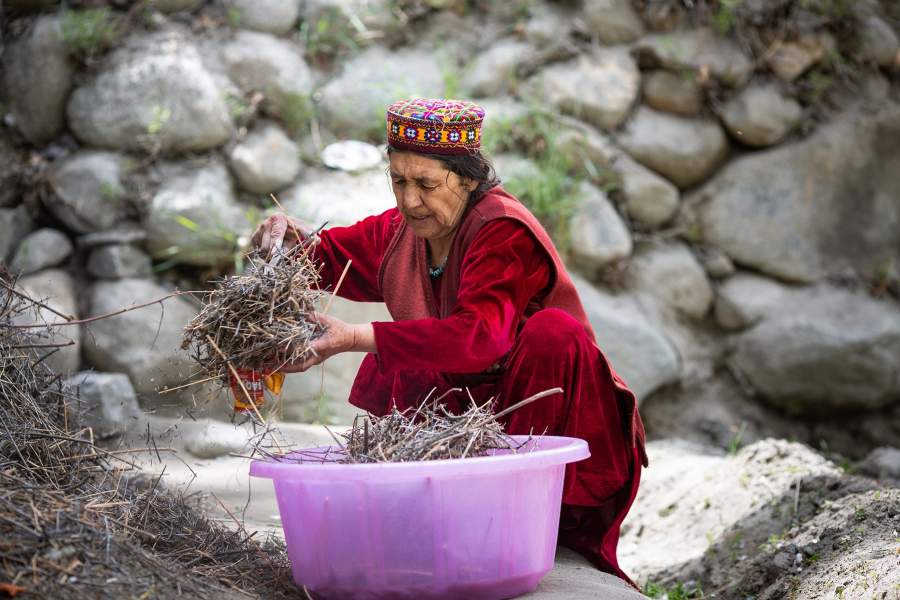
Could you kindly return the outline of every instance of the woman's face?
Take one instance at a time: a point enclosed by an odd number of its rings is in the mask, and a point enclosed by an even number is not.
[[[458,225],[466,206],[469,194],[477,185],[473,180],[461,177],[450,171],[438,160],[414,153],[392,151],[389,157],[389,167],[393,190],[399,211],[416,236],[431,240],[435,240],[452,235]]]

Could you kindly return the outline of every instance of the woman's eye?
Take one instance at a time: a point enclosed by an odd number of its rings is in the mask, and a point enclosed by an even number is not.
[[[393,184],[396,185],[402,185],[406,182],[402,180],[393,180]]]
[[[438,186],[434,185],[434,186],[429,185],[425,185],[423,184],[422,188],[428,191],[432,191],[436,189],[437,189]]]

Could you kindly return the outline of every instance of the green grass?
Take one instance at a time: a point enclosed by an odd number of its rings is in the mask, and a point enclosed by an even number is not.
[[[642,592],[650,598],[664,600],[686,600],[702,598],[704,597],[703,591],[699,586],[695,588],[691,588],[680,582],[671,587],[667,587],[651,581],[646,584]]]
[[[304,132],[308,133],[309,125],[314,115],[314,106],[311,99],[308,95],[296,93],[286,93],[281,96],[277,103],[281,120],[287,131],[292,135],[296,136]]]
[[[87,9],[64,11],[61,20],[61,33],[63,41],[72,55],[83,58],[93,57],[108,49],[115,43],[119,36],[118,19],[109,8],[91,8]]]
[[[330,60],[356,51],[362,46],[357,37],[357,32],[342,9],[338,7],[329,7],[319,18],[312,22],[304,20],[300,25],[299,34],[299,39],[306,49],[306,54],[317,61]]]

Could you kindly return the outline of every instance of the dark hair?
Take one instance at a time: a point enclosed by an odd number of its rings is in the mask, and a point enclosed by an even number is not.
[[[475,203],[490,189],[500,184],[500,180],[497,175],[490,159],[479,150],[466,154],[452,155],[424,154],[422,155],[439,161],[451,172],[461,177],[470,179],[478,183],[477,187],[470,193],[468,203]],[[387,151],[388,155],[394,152],[406,152],[408,151],[388,146]]]

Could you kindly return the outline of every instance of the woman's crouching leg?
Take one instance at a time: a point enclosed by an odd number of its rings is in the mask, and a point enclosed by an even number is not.
[[[560,542],[585,555],[600,568],[628,580],[617,564],[616,554],[619,526],[633,499],[632,488],[636,489],[640,466],[633,448],[626,441],[626,415],[621,414],[618,392],[604,358],[582,325],[567,313],[557,309],[544,309],[531,316],[521,331],[508,358],[499,391],[499,410],[547,389],[561,387],[563,392],[540,399],[511,413],[504,424],[510,434],[543,433],[581,438],[589,443],[591,458],[567,466],[560,534]]]

